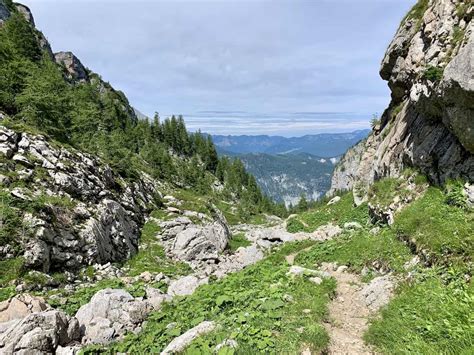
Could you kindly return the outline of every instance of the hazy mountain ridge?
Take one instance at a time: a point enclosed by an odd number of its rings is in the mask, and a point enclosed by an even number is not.
[[[290,137],[259,135],[255,136],[243,135],[213,135],[212,137],[218,151],[243,154],[250,153],[282,154],[297,153],[307,153],[325,158],[329,158],[341,155],[345,153],[347,149],[366,137],[370,132],[370,130],[358,130],[353,132],[343,133],[327,133],[311,135],[307,135],[300,137]]]

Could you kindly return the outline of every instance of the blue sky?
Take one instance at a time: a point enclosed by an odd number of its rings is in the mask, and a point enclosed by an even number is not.
[[[116,88],[124,91],[133,106],[149,116],[158,111],[162,117],[172,114],[183,114],[189,128],[217,134],[269,134],[291,136],[325,132],[343,132],[368,127],[371,115],[382,112],[389,102],[389,90],[378,74],[380,61],[401,20],[416,0],[328,0],[218,1],[181,0],[167,1],[65,0],[22,0],[33,12],[37,27],[45,33],[55,51],[69,50],[75,53],[87,67],[100,74]]]

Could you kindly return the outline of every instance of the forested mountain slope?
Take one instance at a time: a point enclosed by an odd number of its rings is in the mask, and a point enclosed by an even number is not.
[[[256,179],[263,192],[268,196],[279,202],[283,202],[288,206],[296,206],[303,195],[308,201],[314,201],[321,197],[329,190],[332,173],[336,160],[336,158],[327,159],[315,156],[308,153],[271,155],[262,153],[237,155],[244,164],[246,168]]]

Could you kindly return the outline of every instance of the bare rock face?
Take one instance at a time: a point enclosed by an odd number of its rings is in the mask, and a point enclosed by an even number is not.
[[[21,319],[16,319],[6,323],[0,323],[0,354],[45,354],[54,353],[58,346],[64,346],[79,339],[79,329],[77,320],[68,316],[63,312],[55,310],[47,310],[45,311],[32,313]]]
[[[85,68],[77,57],[71,52],[59,52],[54,54],[55,62],[63,66],[66,70],[69,79],[72,80],[81,82],[84,81],[88,81],[88,76],[87,72]]]
[[[43,137],[17,132],[0,126],[0,154],[7,158],[0,165],[0,172],[17,175],[25,182],[26,188],[15,188],[10,191],[12,198],[32,203],[43,200],[41,210],[33,214],[22,211],[23,224],[31,237],[22,240],[26,267],[46,272],[53,270],[75,270],[82,266],[123,260],[135,254],[138,248],[139,228],[143,224],[145,215],[158,192],[156,182],[144,174],[137,182],[130,183],[126,182],[99,159],[72,149],[54,146]],[[23,170],[17,171],[10,170],[13,165],[10,161],[23,166]]]
[[[16,9],[21,13],[28,22],[34,27],[35,25],[34,19],[30,9],[26,6],[22,4],[17,4],[19,3],[15,4]]]
[[[380,73],[383,79],[387,80],[392,93],[392,101],[368,139],[360,143],[348,151],[335,170],[330,193],[340,190],[353,189],[355,200],[360,203],[364,201],[368,186],[375,180],[385,177],[398,177],[401,171],[407,167],[415,167],[428,176],[432,183],[442,183],[449,179],[460,177],[470,181],[474,180],[474,90],[474,24],[472,20],[474,9],[472,2],[463,2],[452,0],[429,0],[423,15],[418,19],[414,13],[410,13],[399,28],[383,59]]]
[[[0,27],[6,19],[10,17],[10,12],[5,4],[3,0],[0,0]]]

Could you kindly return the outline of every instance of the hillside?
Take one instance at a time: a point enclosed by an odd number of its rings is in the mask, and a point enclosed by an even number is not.
[[[329,196],[286,218],[286,209],[267,198],[240,160],[217,155],[217,148],[208,136],[187,132],[183,117],[149,120],[139,119],[125,96],[86,67],[70,52],[53,53],[45,37],[34,26],[33,16],[26,6],[0,0],[0,354],[164,354],[472,354],[474,347],[474,284],[472,280],[474,260],[474,180],[472,143],[473,23],[474,6],[471,1],[420,0],[404,19],[383,60],[381,72],[392,90],[392,102],[367,138],[347,151],[335,168]],[[307,174],[298,161],[315,158],[307,154],[264,155],[244,155],[255,162]],[[329,162],[320,162],[320,169],[332,168]]]
[[[259,186],[265,194],[277,202],[283,202],[288,206],[297,204],[302,196],[311,201],[316,200],[325,194],[330,188],[331,177],[336,158],[326,159],[305,153],[283,155],[253,154],[248,154],[238,155],[238,157],[244,164],[246,168],[256,179]]]
[[[369,130],[361,130],[348,133],[328,133],[289,138],[278,136],[269,136],[265,135],[251,136],[242,135],[240,136],[231,136],[213,135],[212,138],[218,150],[227,153],[236,153],[240,154],[253,153],[264,153],[273,155],[295,153],[306,153],[325,158],[332,158],[344,154],[346,150],[363,139],[368,135]]]

